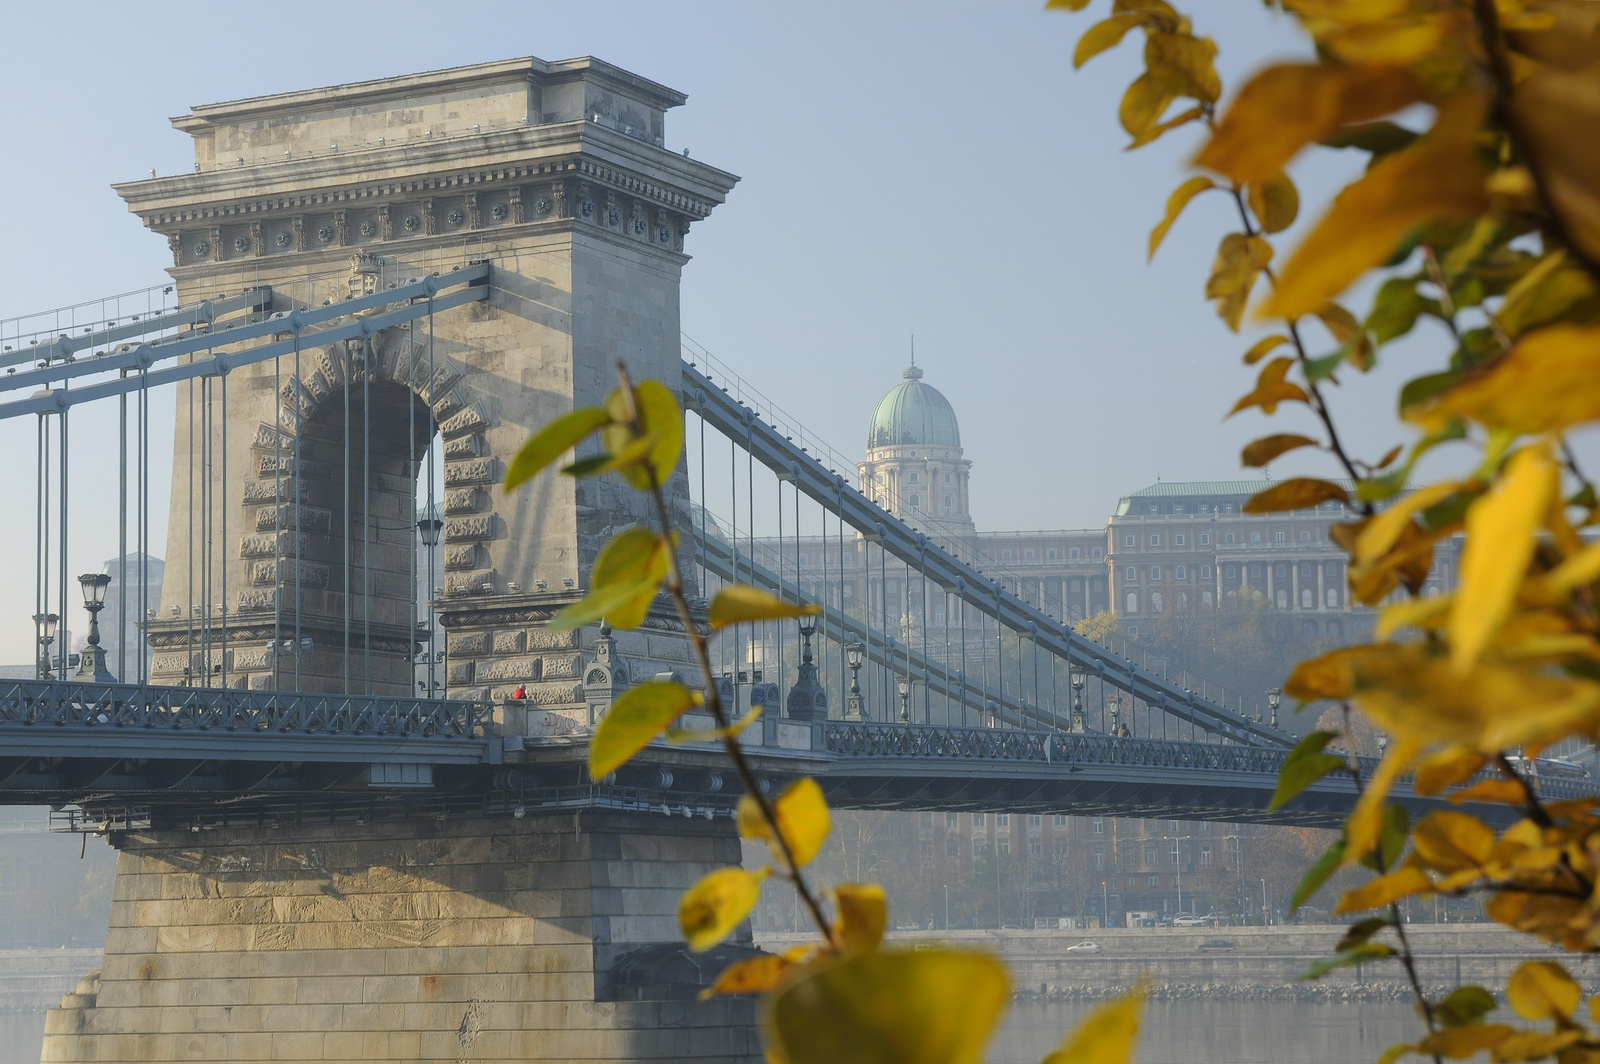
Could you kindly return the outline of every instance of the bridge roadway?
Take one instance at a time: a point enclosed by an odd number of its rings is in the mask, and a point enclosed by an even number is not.
[[[495,707],[488,703],[25,681],[0,683],[0,803],[56,805],[61,827],[76,830],[381,819],[434,815],[499,815],[586,809],[629,810],[711,818],[728,815],[738,796],[721,753],[712,745],[655,743],[631,765],[602,781],[587,777],[583,734],[533,741],[494,735]],[[1057,813],[1336,826],[1352,806],[1356,789],[1344,775],[1324,779],[1282,810],[1267,810],[1286,751],[1276,747],[1131,738],[1012,728],[974,728],[769,718],[744,734],[759,771],[776,786],[803,773],[819,778],[832,803],[842,808]],[[1544,778],[1542,792],[1559,800],[1600,794],[1600,781]],[[1417,813],[1442,803],[1415,797],[1404,783],[1396,794]]]

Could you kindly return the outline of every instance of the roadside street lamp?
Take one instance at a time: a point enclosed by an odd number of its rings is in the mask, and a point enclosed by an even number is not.
[[[1281,689],[1277,688],[1271,688],[1266,691],[1270,713],[1270,724],[1275,730],[1278,726],[1278,709],[1281,702]]]
[[[59,618],[56,613],[34,615],[39,646],[39,652],[36,670],[37,678],[42,679],[50,678],[52,671],[49,647],[53,643]]]
[[[1108,704],[1110,715],[1110,735],[1115,736],[1121,736],[1120,714],[1121,709],[1120,702],[1120,694],[1113,692]]]
[[[901,701],[900,718],[901,723],[909,723],[908,703],[911,686],[908,676],[897,676],[897,690]]]
[[[444,523],[431,512],[416,522],[421,543],[427,548],[428,568],[427,584],[431,585],[434,572],[435,552]],[[426,698],[435,698],[438,687],[435,674],[437,657],[432,650],[435,628],[435,612],[434,597],[430,596],[428,606],[427,635],[427,667],[428,673]]]
[[[1082,692],[1086,682],[1086,677],[1084,667],[1075,663],[1069,666],[1070,683],[1073,691],[1073,704],[1072,731],[1076,733],[1083,733],[1087,731],[1086,724],[1083,714]]]
[[[862,666],[865,648],[861,642],[852,642],[845,645],[846,660],[851,673],[851,683],[844,720],[858,722],[865,720],[862,694],[859,684],[859,671]]]
[[[82,682],[105,684],[117,682],[116,677],[109,672],[105,664],[105,651],[100,645],[100,632],[98,624],[98,615],[104,605],[105,594],[112,577],[106,573],[82,574],[79,578],[86,610],[90,613],[90,623],[86,644],[80,655],[80,667],[74,678]]]

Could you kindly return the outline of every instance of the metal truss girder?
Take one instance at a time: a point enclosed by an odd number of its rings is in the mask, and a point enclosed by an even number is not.
[[[130,374],[75,389],[49,388],[22,399],[0,404],[0,421],[25,414],[55,413],[83,403],[200,377],[226,374],[235,368],[292,354],[297,343],[291,339],[220,354],[215,350],[347,317],[352,320],[299,336],[300,349],[371,335],[380,330],[489,297],[489,285],[475,283],[487,279],[490,266],[483,262],[439,278],[429,277],[403,287],[322,308],[295,311],[223,332],[136,347],[104,357],[0,378],[0,391],[16,390],[26,384],[41,385],[79,376],[122,370]],[[159,370],[147,369],[154,361],[207,352],[209,356]],[[433,296],[430,302],[407,302],[396,309],[363,315],[393,303],[423,298],[436,291],[465,284],[461,290]]]
[[[1175,717],[1241,742],[1288,748],[1296,740],[1290,735],[1210,702],[1106,650],[1043,611],[1004,592],[1000,585],[945,550],[847,485],[843,477],[827,470],[819,461],[763,421],[758,412],[740,403],[686,362],[682,367],[685,404],[729,439],[742,442],[756,460],[793,483],[814,500],[832,509],[847,523],[877,539],[882,548],[907,563],[948,592],[997,617],[1015,632],[1026,632],[1044,650],[1068,661],[1085,665],[1107,683]]]
[[[19,351],[0,354],[0,367],[66,358],[81,350],[182,327],[213,323],[216,319],[242,310],[261,311],[270,306],[273,292],[268,285],[244,290],[241,294],[214,300],[202,300],[121,325],[99,328],[74,336],[64,332],[44,343]]]

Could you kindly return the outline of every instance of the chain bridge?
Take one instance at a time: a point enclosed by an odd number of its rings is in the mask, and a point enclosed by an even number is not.
[[[509,495],[498,487],[506,459],[546,421],[607,394],[617,361],[680,392],[689,447],[668,491],[697,598],[737,580],[824,607],[814,625],[743,625],[717,637],[714,679],[740,713],[764,713],[745,736],[765,787],[811,774],[840,808],[1072,813],[1334,826],[1352,805],[1353,784],[1331,776],[1279,811],[1266,808],[1292,737],[1248,695],[1077,633],[1072,609],[979,560],[953,525],[897,518],[846,461],[680,334],[677,290],[689,233],[733,190],[737,177],[666,147],[664,117],[683,94],[600,61],[524,59],[198,107],[173,123],[195,139],[195,171],[114,186],[171,253],[170,284],[0,323],[0,422],[34,421],[36,676],[0,682],[0,802],[51,804],[59,828],[105,836],[122,850],[105,967],[50,1017],[49,1060],[760,1059],[748,1002],[691,1003],[706,968],[676,945],[675,897],[709,868],[738,859],[734,780],[714,747],[660,744],[604,780],[585,772],[585,736],[620,691],[663,674],[700,684],[675,615],[661,603],[638,631],[552,631],[549,618],[582,595],[597,552],[616,529],[650,519],[643,502],[611,479],[575,482],[549,474]],[[104,492],[83,489],[82,427],[115,421],[119,444],[115,514]],[[72,530],[114,521],[121,565],[93,573]],[[75,668],[56,639],[82,594],[91,622]],[[153,396],[176,406],[173,453],[155,455]],[[1594,793],[1587,780],[1544,779],[1552,797]]]

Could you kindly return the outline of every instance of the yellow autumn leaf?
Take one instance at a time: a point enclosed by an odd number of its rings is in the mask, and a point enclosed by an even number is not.
[[[1516,1012],[1525,1019],[1537,1021],[1557,1018],[1571,1019],[1582,997],[1581,989],[1560,964],[1548,961],[1526,961],[1511,974],[1506,989],[1507,1001]]]
[[[840,884],[833,891],[838,913],[836,929],[845,950],[877,949],[887,929],[888,903],[884,888],[877,884]]]
[[[1400,629],[1414,627],[1424,631],[1437,631],[1448,623],[1449,612],[1454,600],[1453,595],[1436,595],[1417,599],[1406,599],[1382,606],[1375,633],[1377,639],[1387,639]]]
[[[1302,148],[1325,137],[1342,125],[1378,118],[1402,109],[1421,98],[1423,89],[1409,73],[1399,69],[1300,64],[1271,66],[1257,73],[1242,89],[1223,117],[1212,138],[1196,157],[1195,165],[1222,173],[1241,185],[1265,180],[1283,169]]]
[[[1149,238],[1148,258],[1152,258],[1173,224],[1191,200],[1200,193],[1216,187],[1212,179],[1202,176],[1197,176],[1184,181],[1169,197],[1164,218],[1152,231]]]
[[[1543,585],[1552,591],[1563,592],[1600,580],[1600,542],[1590,544],[1566,559],[1544,576]]]
[[[1494,831],[1475,817],[1454,811],[1434,810],[1417,823],[1412,830],[1412,844],[1417,857],[1433,870],[1443,873],[1453,873],[1469,868],[1480,868],[1490,860],[1496,839]]]
[[[1150,984],[1149,978],[1142,978],[1129,993],[1097,1007],[1084,1018],[1055,1051],[1045,1057],[1041,1064],[1129,1064],[1133,1061],[1141,1021]]]
[[[1471,802],[1486,802],[1516,805],[1521,805],[1526,799],[1526,793],[1519,783],[1505,779],[1486,779],[1466,788],[1451,792],[1447,797],[1450,802],[1457,804],[1463,804]]]
[[[1460,490],[1462,485],[1458,482],[1450,481],[1427,486],[1402,496],[1367,522],[1356,538],[1355,560],[1359,563],[1368,562],[1389,552],[1400,537],[1405,525],[1410,523],[1415,514],[1432,506]]]
[[[1327,481],[1313,478],[1290,478],[1256,494],[1241,507],[1241,513],[1269,513],[1314,507],[1325,501],[1336,500],[1346,503],[1350,502],[1348,494],[1342,487]]]
[[[508,466],[503,481],[503,488],[508,491],[521,485],[550,465],[588,436],[610,422],[611,416],[602,408],[579,408],[551,422],[520,448]]]
[[[734,624],[763,620],[770,620],[819,615],[823,612],[817,604],[787,602],[765,591],[748,585],[734,584],[723,588],[717,593],[708,610],[707,621],[714,632]]]
[[[1221,241],[1206,288],[1206,297],[1216,302],[1218,314],[1231,329],[1236,332],[1251,290],[1262,270],[1271,262],[1273,250],[1270,244],[1259,236],[1229,233]]]
[[[1376,849],[1381,835],[1388,793],[1395,782],[1422,748],[1422,742],[1405,734],[1396,736],[1367,783],[1346,823],[1346,862],[1355,862],[1365,857]]]
[[[1600,325],[1557,324],[1522,336],[1509,354],[1484,371],[1405,414],[1407,420],[1418,422],[1446,417],[1465,417],[1493,427],[1530,435],[1557,431],[1600,420],[1600,391],[1593,383],[1600,378]]]
[[[1416,765],[1413,786],[1414,792],[1420,796],[1436,795],[1469,779],[1484,767],[1487,759],[1485,754],[1462,746],[1451,745],[1424,758]]]
[[[711,986],[699,992],[699,1000],[705,1000],[716,996],[767,993],[780,982],[784,975],[796,967],[795,962],[783,955],[762,953],[733,963],[721,972]]]
[[[1417,1052],[1434,1053],[1451,1060],[1466,1060],[1476,1056],[1484,1050],[1500,1044],[1515,1033],[1515,1029],[1506,1024],[1469,1024],[1440,1031],[1429,1036],[1416,1046]]]
[[[1253,365],[1266,355],[1279,346],[1292,342],[1288,336],[1275,334],[1264,338],[1253,345],[1242,357],[1244,365]]]
[[[1543,515],[1559,485],[1559,471],[1545,445],[1526,447],[1512,456],[1498,485],[1469,508],[1466,517],[1466,542],[1460,562],[1460,578],[1450,619],[1451,663],[1459,673],[1470,669],[1509,613],[1528,566]]]
[[[600,719],[591,738],[588,757],[591,778],[598,779],[614,771],[661,734],[682,714],[699,703],[701,697],[681,684],[667,681],[651,681],[632,687],[619,696]]]
[[[1149,73],[1174,89],[1175,95],[1192,97],[1207,103],[1214,103],[1221,93],[1220,80],[1214,69],[1215,45],[1210,39],[1195,37],[1185,32],[1148,32],[1144,57]]]
[[[684,893],[679,902],[678,916],[680,928],[691,950],[701,952],[719,944],[743,921],[759,902],[761,884],[769,870],[764,868],[752,873],[735,866],[712,871]]]
[[[634,405],[638,421],[638,436],[627,423],[627,404],[620,388],[613,390],[607,398],[606,408],[615,422],[602,429],[602,439],[623,477],[636,489],[646,490],[651,486],[652,475],[656,484],[664,485],[672,475],[682,454],[684,439],[684,423],[681,409],[671,391],[659,381],[645,379],[634,386]],[[633,451],[645,438],[650,441],[642,456],[634,456]]]
[[[1079,40],[1073,55],[1073,68],[1081,68],[1088,60],[1120,43],[1128,31],[1140,25],[1141,19],[1137,13],[1125,13],[1112,16],[1090,27]]]
[[[1318,441],[1306,436],[1291,434],[1278,434],[1256,440],[1246,446],[1241,453],[1241,464],[1247,467],[1263,467],[1276,458],[1289,451],[1308,446],[1320,446]]]
[[[1481,123],[1486,101],[1476,96],[1458,96],[1442,105],[1433,130],[1413,146],[1383,157],[1362,177],[1339,193],[1330,209],[1296,250],[1279,275],[1277,286],[1259,310],[1262,317],[1292,318],[1314,311],[1321,303],[1338,295],[1361,274],[1387,260],[1407,234],[1421,224],[1439,219],[1476,217],[1488,200],[1483,187],[1483,170],[1475,154],[1475,138]]]
[[[1333,910],[1340,914],[1381,908],[1403,898],[1430,891],[1433,885],[1428,876],[1419,869],[1408,865],[1345,892]]]
[[[767,1001],[763,1022],[768,1041],[789,1064],[980,1064],[990,1034],[1010,997],[1009,981],[1002,963],[984,953],[939,949],[922,951],[868,950],[812,966]]]
[[[820,787],[813,778],[805,777],[788,786],[771,804],[780,830],[798,867],[805,867],[823,847],[831,827],[831,816]],[[743,837],[766,840],[774,859],[784,863],[782,849],[774,838],[755,798],[748,794],[741,796],[736,813],[740,833]]]
[[[1299,202],[1298,192],[1292,180],[1281,170],[1271,176],[1249,185],[1247,189],[1247,200],[1263,231],[1267,233],[1276,233],[1286,229],[1294,222],[1298,214]]]

